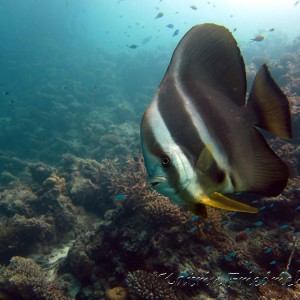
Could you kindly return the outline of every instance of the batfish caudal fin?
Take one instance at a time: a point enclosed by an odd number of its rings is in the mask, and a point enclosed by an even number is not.
[[[257,126],[266,130],[282,138],[291,138],[292,134],[291,117],[288,99],[275,82],[271,76],[266,65],[263,65],[259,70],[256,75],[251,92],[249,98],[248,104],[253,107],[255,113],[258,120]]]
[[[207,218],[207,214],[206,205],[215,208],[232,211],[238,212],[257,213],[259,210],[246,204],[237,201],[223,195],[217,192],[215,192],[208,196],[202,196],[198,198],[198,203],[189,205],[189,210],[194,214],[200,216],[204,218]]]

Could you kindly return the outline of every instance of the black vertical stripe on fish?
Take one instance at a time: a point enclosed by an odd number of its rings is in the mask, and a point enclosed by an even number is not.
[[[205,146],[201,140],[199,133],[199,129],[195,127],[195,125],[192,120],[189,112],[185,100],[190,101],[190,99],[186,99],[182,98],[178,92],[178,88],[175,84],[175,81],[171,78],[166,77],[160,88],[160,93],[158,101],[158,106],[159,112],[167,127],[174,141],[181,149],[183,153],[189,152],[195,162],[198,158],[199,154],[204,148]],[[172,99],[172,104],[170,105],[169,99]]]
[[[145,145],[148,150],[154,155],[160,159],[159,163],[161,164],[161,160],[168,156],[160,142],[154,134],[154,131],[152,127],[154,125],[155,127],[155,124],[151,124],[149,120],[149,111],[147,111],[144,115],[141,124],[141,138],[144,143],[145,141]],[[178,172],[171,162],[171,163],[170,167],[166,168],[165,168],[164,172],[167,177],[167,179],[174,187],[179,186],[180,177]],[[158,182],[151,182],[152,186],[154,187],[157,183]],[[147,149],[143,149],[145,153],[145,151]],[[145,157],[145,160],[147,160],[147,157]],[[172,176],[169,175],[171,174]]]
[[[225,152],[227,144],[229,147],[231,144],[226,133],[229,132],[228,120],[224,119],[224,111],[226,111],[226,107],[222,106],[220,100],[223,96],[208,88],[202,87],[195,81],[189,81],[187,80],[182,87],[184,93],[191,99],[193,106],[195,110],[195,117],[201,118],[207,127],[212,138],[223,153]],[[232,160],[232,158],[229,154],[227,157],[228,160]],[[225,133],[221,135],[219,133],[221,131]]]

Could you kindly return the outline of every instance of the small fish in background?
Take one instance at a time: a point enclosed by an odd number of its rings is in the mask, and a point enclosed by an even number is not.
[[[146,168],[152,187],[162,194],[169,197],[176,203],[185,202],[193,214],[207,218],[207,206],[237,212],[257,213],[259,209],[225,196],[234,193],[248,192],[268,196],[278,196],[284,189],[290,176],[287,166],[268,145],[265,139],[257,128],[261,128],[281,138],[292,138],[291,116],[288,99],[273,79],[266,65],[262,65],[256,75],[248,99],[245,65],[236,41],[227,28],[211,23],[193,26],[181,40],[174,51],[171,61],[152,101],[144,114],[141,124],[141,144]],[[257,227],[265,225],[263,221],[257,221],[253,225]]]
[[[133,49],[139,48],[138,47],[138,45],[134,44],[130,45],[129,44],[128,48]]]
[[[298,5],[300,1],[296,1],[294,4],[294,6],[297,6]]]
[[[267,31],[270,32],[274,32],[275,30],[275,28],[271,28]]]
[[[173,24],[169,24],[165,26],[169,28],[171,29],[175,27],[174,26]]]
[[[159,12],[156,16],[155,19],[161,18],[165,15],[164,14],[163,12]]]
[[[149,36],[148,36],[143,39],[142,42],[143,45],[147,44],[150,40],[151,42],[152,36],[153,35]]]
[[[283,225],[282,226],[281,224],[280,229],[283,229],[284,230],[289,228],[289,225],[285,224]]]
[[[236,32],[237,30],[237,28],[235,28],[234,27],[233,32]]]
[[[263,253],[266,254],[272,253],[273,249],[273,247],[269,247],[265,249]]]
[[[259,210],[262,211],[266,209],[266,206],[264,205],[260,207]]]
[[[192,4],[190,7],[191,9],[196,10],[198,9],[196,5]]]
[[[122,194],[119,194],[115,195],[114,199],[118,201],[124,201],[126,199],[126,195]]]
[[[264,36],[260,34],[258,35],[257,35],[252,39],[250,39],[250,42],[260,42],[264,40]]]
[[[253,224],[253,225],[257,227],[263,226],[264,224],[264,222],[262,221],[258,221]]]
[[[10,92],[9,91],[5,91],[4,90],[3,95],[6,96],[10,95]]]
[[[178,35],[179,34],[179,30],[178,29],[174,31],[173,36],[173,37]]]

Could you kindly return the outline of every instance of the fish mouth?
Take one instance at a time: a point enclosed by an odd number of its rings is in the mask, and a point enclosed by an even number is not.
[[[155,187],[160,184],[164,182],[166,182],[166,178],[162,177],[155,177],[156,178],[152,178],[150,181],[151,186],[154,187]]]

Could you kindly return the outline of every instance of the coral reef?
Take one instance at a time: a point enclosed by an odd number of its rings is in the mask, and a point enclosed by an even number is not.
[[[116,287],[109,289],[106,292],[106,296],[107,300],[126,300],[128,297],[128,293],[126,288],[120,286],[116,286]]]
[[[267,61],[274,77],[288,96],[292,112],[295,139],[284,140],[267,135],[269,144],[288,165],[291,175],[287,188],[281,195],[271,198],[248,194],[232,195],[259,208],[259,213],[254,215],[228,212],[208,208],[208,220],[191,215],[186,206],[173,204],[169,199],[160,195],[149,187],[142,157],[138,154],[139,142],[139,119],[153,94],[161,74],[158,70],[149,72],[155,62],[164,69],[168,59],[164,53],[150,58],[153,53],[139,54],[140,63],[132,63],[136,57],[120,56],[121,65],[112,63],[111,56],[100,51],[76,66],[68,62],[64,71],[64,80],[58,81],[55,70],[42,81],[38,81],[34,91],[25,86],[16,99],[24,97],[26,105],[1,101],[0,136],[0,299],[75,299],[79,300],[118,299],[187,299],[191,300],[218,299],[299,299],[300,233],[300,150],[298,133],[300,129],[300,64],[299,37],[282,55],[270,56],[265,48],[253,48],[254,44],[244,45],[242,50],[248,53],[247,70],[249,88],[260,65]],[[142,84],[141,70],[149,77],[146,84]],[[81,78],[82,64],[88,72]],[[24,68],[31,72],[31,65],[26,63]],[[75,72],[76,78],[69,76]],[[128,76],[129,70],[134,76]]]
[[[187,223],[192,216],[191,213],[183,211],[178,205],[173,205],[168,198],[161,196],[160,197],[156,196],[153,201],[146,202],[144,206],[141,207],[141,209],[144,213],[145,216],[149,221],[154,223],[153,226],[167,225],[170,226],[178,225]]]
[[[115,193],[121,193],[127,196],[123,199],[116,202],[116,208],[106,212],[105,218],[96,229],[75,243],[69,254],[70,265],[76,274],[80,274],[80,266],[87,260],[93,274],[83,273],[89,278],[94,278],[94,284],[107,286],[101,278],[95,279],[99,271],[110,275],[109,282],[123,285],[128,275],[137,270],[142,274],[149,273],[167,282],[171,286],[176,286],[176,294],[183,298],[192,299],[232,297],[239,299],[244,299],[245,295],[258,297],[263,294],[264,289],[253,288],[255,277],[263,278],[270,271],[276,277],[287,268],[288,259],[293,247],[295,239],[294,228],[296,220],[298,202],[292,199],[299,188],[298,177],[292,180],[283,195],[272,199],[257,200],[261,211],[258,215],[251,215],[246,218],[241,214],[225,212],[209,208],[209,219],[203,220],[192,215],[163,197],[153,193],[151,198],[145,198],[147,186],[143,172],[139,166],[139,160],[130,160],[128,168],[122,174],[110,167],[116,163],[106,161],[102,166],[111,169],[114,174],[110,179],[116,184],[120,184],[115,189]],[[292,263],[289,267],[289,271],[292,277],[296,278],[299,253],[297,249],[293,253]],[[244,282],[235,276],[240,273],[240,277],[248,277],[248,281]],[[112,192],[111,183],[107,181],[108,191]],[[127,188],[127,184],[134,187],[135,199],[131,188]],[[240,288],[242,284],[244,293],[240,296]],[[135,172],[126,179],[125,174]],[[277,223],[285,224],[278,228]],[[297,295],[290,289],[291,295]],[[83,262],[78,263],[82,256]],[[284,210],[290,213],[283,214]],[[283,292],[283,286],[279,293]],[[119,179],[115,178],[118,173]]]
[[[70,300],[72,299],[65,295],[64,294],[55,284],[55,283],[48,280],[43,271],[34,261],[28,258],[16,257],[12,258],[9,265],[5,270],[3,274],[5,281],[2,288],[8,291],[12,295],[13,295],[19,299],[40,300]]]
[[[179,299],[175,294],[171,286],[165,281],[157,276],[157,274],[146,272],[142,270],[135,270],[137,271],[127,273],[126,283],[130,294],[139,296],[140,298],[145,299],[161,300],[164,299],[175,300]]]

